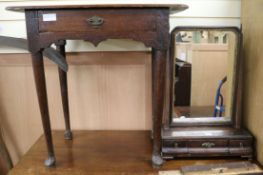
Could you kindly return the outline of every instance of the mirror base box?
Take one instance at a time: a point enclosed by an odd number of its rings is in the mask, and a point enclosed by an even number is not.
[[[185,127],[183,128],[178,127],[174,128],[163,129],[162,134],[162,155],[164,159],[172,159],[178,157],[209,157],[232,156],[236,156],[251,159],[253,158],[253,138],[251,134],[247,131],[243,129],[237,129],[230,127]]]

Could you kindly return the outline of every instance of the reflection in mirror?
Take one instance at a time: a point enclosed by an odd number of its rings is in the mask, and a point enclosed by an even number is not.
[[[218,30],[192,30],[180,31],[175,34],[175,42],[174,64],[175,64],[174,71],[174,94],[173,101],[174,105],[173,114],[173,123],[201,122],[229,122],[232,118],[233,102],[234,82],[237,47],[237,37],[234,32]]]

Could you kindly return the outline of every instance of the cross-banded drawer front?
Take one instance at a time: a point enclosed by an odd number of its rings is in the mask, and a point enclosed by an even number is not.
[[[83,10],[79,9],[80,10],[65,10],[61,11],[57,10],[40,11],[38,15],[39,17],[39,32],[91,32],[94,34],[101,32],[115,33],[118,32],[123,33],[123,32],[146,31],[156,31],[157,22],[156,21],[156,13],[150,9],[148,10],[136,9],[138,10],[126,10],[120,9],[112,10],[98,9],[94,10],[88,9]]]

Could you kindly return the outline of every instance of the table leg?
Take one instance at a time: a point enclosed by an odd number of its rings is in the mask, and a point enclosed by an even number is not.
[[[173,65],[174,63],[173,58],[171,54],[171,52],[168,56],[168,57],[166,60],[166,73],[165,86],[166,84],[165,91],[165,99],[164,108],[163,125],[163,129],[167,130],[168,129],[170,128],[170,124],[172,119],[173,113],[173,98],[174,94],[173,90],[174,90],[173,86],[174,78],[173,72],[174,68],[173,69],[174,65]]]
[[[46,89],[45,74],[43,62],[43,58],[42,51],[38,51],[40,52],[32,53],[32,62],[36,87],[38,98],[41,115],[44,132],[47,145],[48,153],[48,158],[45,162],[45,165],[49,167],[55,165],[56,160],[55,159],[54,150],[52,140],[52,135],[51,130],[49,113],[48,104],[47,94]]]
[[[166,64],[167,54],[167,50],[157,50],[153,48],[152,51],[152,96],[153,128],[153,149],[152,162],[153,166],[158,166],[162,165],[164,161],[163,160],[161,156],[161,136],[162,120],[163,116],[164,100],[165,84]]]
[[[3,138],[2,135],[1,129],[2,129],[0,125],[0,175],[1,173],[3,174],[7,174],[7,172],[13,168],[13,164],[7,148]]]
[[[65,124],[65,129],[64,138],[67,140],[72,140],[73,135],[72,134],[70,124],[69,104],[68,99],[68,94],[67,77],[67,73],[60,68],[58,68],[59,77],[60,83],[61,93],[64,116]],[[56,45],[56,50],[60,52],[64,57],[66,59],[65,49],[66,41],[64,40],[60,40]]]

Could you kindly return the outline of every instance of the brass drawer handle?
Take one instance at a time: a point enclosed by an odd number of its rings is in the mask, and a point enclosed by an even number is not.
[[[216,146],[215,145],[215,143],[210,142],[206,142],[202,144],[202,147],[209,148]]]
[[[240,147],[243,148],[244,146],[242,142],[240,142]]]
[[[179,144],[175,142],[174,145],[175,149],[176,148],[180,145]]]
[[[85,20],[93,27],[96,28],[100,26],[104,23],[104,19],[98,16],[94,16]]]

